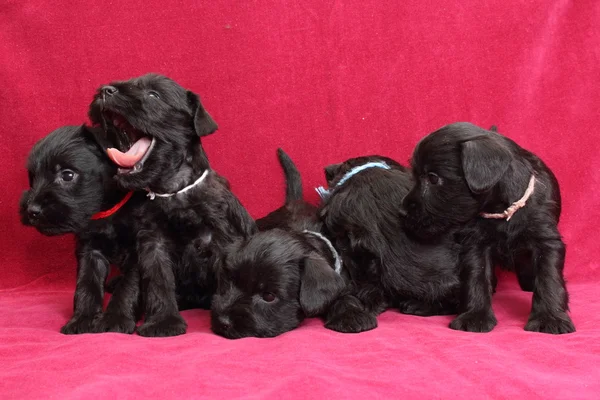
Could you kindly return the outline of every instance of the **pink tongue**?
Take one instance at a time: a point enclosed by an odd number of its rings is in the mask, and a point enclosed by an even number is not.
[[[131,148],[125,153],[119,151],[118,149],[112,148],[107,149],[107,153],[111,160],[121,167],[126,168],[132,168],[144,155],[147,151],[151,144],[151,140],[147,137],[143,137],[135,142]]]

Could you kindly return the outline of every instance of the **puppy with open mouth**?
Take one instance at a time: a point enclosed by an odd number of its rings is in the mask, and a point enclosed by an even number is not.
[[[493,268],[497,265],[515,271],[521,288],[526,291],[533,291],[533,305],[525,330],[556,334],[574,332],[575,328],[568,314],[568,295],[563,275],[566,249],[557,227],[561,211],[561,199],[558,181],[552,172],[539,157],[521,147],[512,140],[497,133],[495,129],[488,131],[468,123],[455,123],[444,127],[423,138],[415,148],[411,161],[416,184],[403,200],[406,229],[418,239],[427,242],[453,239],[461,244],[461,295],[464,300],[459,316],[450,324],[453,329],[469,331],[489,331],[498,323],[491,307],[494,273]]]
[[[379,156],[357,157],[325,168],[329,189],[319,188],[319,192],[323,200],[319,210],[319,216],[324,224],[324,233],[329,237],[340,254],[349,277],[349,285],[327,311],[325,327],[341,332],[352,333],[365,331],[377,327],[377,316],[388,308],[395,307],[402,313],[425,316],[457,313],[459,300],[458,249],[452,240],[443,238],[437,242],[423,243],[413,240],[404,232],[400,203],[413,185],[412,175],[408,169],[391,159]]]
[[[120,187],[130,190],[147,192],[148,200],[136,213],[138,228],[136,243],[141,277],[145,316],[145,323],[138,328],[138,334],[145,336],[172,336],[185,333],[187,325],[179,313],[177,300],[189,306],[209,307],[211,298],[216,288],[216,275],[221,267],[225,248],[235,240],[247,238],[256,231],[255,223],[230,189],[227,181],[211,169],[201,143],[201,138],[216,131],[218,126],[205,110],[196,94],[183,88],[171,79],[160,75],[150,74],[125,81],[114,82],[99,89],[90,107],[89,117],[95,125],[102,127],[108,142],[107,154],[119,168],[115,178]]]
[[[320,233],[321,224],[316,215],[317,208],[303,200],[302,187],[300,175],[292,161],[280,148],[278,156],[286,178],[286,200],[284,205],[256,222],[261,231],[247,240],[239,241],[231,247],[226,263],[219,277],[218,290],[213,299],[211,317],[211,328],[217,334],[232,339],[251,336],[256,337],[273,337],[296,328],[307,317],[322,316],[345,286],[341,273],[342,267],[339,255],[328,239]]]
[[[67,126],[56,130],[36,143],[29,156],[27,165],[30,188],[23,194],[20,204],[21,221],[24,225],[34,227],[43,234],[49,236],[73,233],[76,239],[77,277],[73,316],[60,331],[66,334],[75,334],[101,332],[133,333],[138,319],[139,274],[136,266],[137,260],[132,214],[132,210],[145,201],[143,194],[136,194],[119,188],[113,178],[116,168],[98,143],[102,136],[100,129],[83,126]],[[103,314],[104,283],[109,272],[110,263],[119,266],[125,278],[116,288],[106,310]]]

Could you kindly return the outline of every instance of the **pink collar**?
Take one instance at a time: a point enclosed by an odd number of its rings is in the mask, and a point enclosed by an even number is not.
[[[500,213],[483,213],[479,214],[484,218],[491,219],[506,219],[508,222],[516,212],[518,210],[526,205],[526,202],[533,193],[536,179],[534,175],[532,175],[529,182],[528,186],[524,194],[521,198],[510,205],[504,212]]]

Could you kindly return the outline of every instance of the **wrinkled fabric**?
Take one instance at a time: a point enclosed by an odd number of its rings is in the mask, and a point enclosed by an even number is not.
[[[440,1],[338,1],[268,2],[132,0],[126,3],[105,1],[60,3],[37,0],[4,0],[0,5],[0,142],[2,147],[0,217],[0,398],[265,398],[510,398],[598,398],[600,391],[600,306],[598,302],[598,222],[600,218],[600,166],[597,114],[600,104],[600,2],[564,0],[519,2],[462,0]],[[496,124],[501,132],[539,155],[554,171],[561,185],[563,211],[560,228],[567,246],[566,273],[576,334],[555,336],[524,332],[532,295],[520,291],[513,275],[502,273],[493,304],[500,324],[488,335],[452,331],[447,327],[451,317],[418,318],[389,311],[380,316],[378,329],[357,335],[344,335],[324,329],[320,320],[308,320],[298,329],[273,339],[226,340],[210,333],[207,311],[192,310],[182,313],[190,325],[186,335],[173,338],[150,338],[117,334],[63,336],[58,331],[70,316],[76,268],[72,237],[48,238],[19,224],[17,199],[28,184],[25,161],[32,144],[61,125],[83,123],[95,89],[111,80],[128,78],[148,72],[164,73],[200,95],[204,105],[220,126],[217,133],[202,139],[213,168],[230,180],[234,191],[253,216],[260,217],[284,202],[283,176],[274,152],[280,146],[292,157],[302,174],[306,197],[315,203],[319,198],[312,188],[324,184],[323,167],[357,155],[381,154],[406,162],[420,137],[450,122],[469,121],[484,127]]]

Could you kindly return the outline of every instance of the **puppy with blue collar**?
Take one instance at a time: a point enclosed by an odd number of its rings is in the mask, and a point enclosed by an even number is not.
[[[377,316],[386,309],[393,307],[403,313],[424,316],[456,313],[459,303],[458,248],[450,240],[427,243],[418,242],[405,233],[400,203],[414,183],[410,170],[391,159],[379,156],[368,156],[355,158],[324,168],[329,189],[317,188],[323,200],[317,213],[324,225],[323,232],[331,241],[340,254],[349,279],[346,289],[329,308],[326,317],[326,327],[335,331],[351,333],[366,331],[377,327]]]

